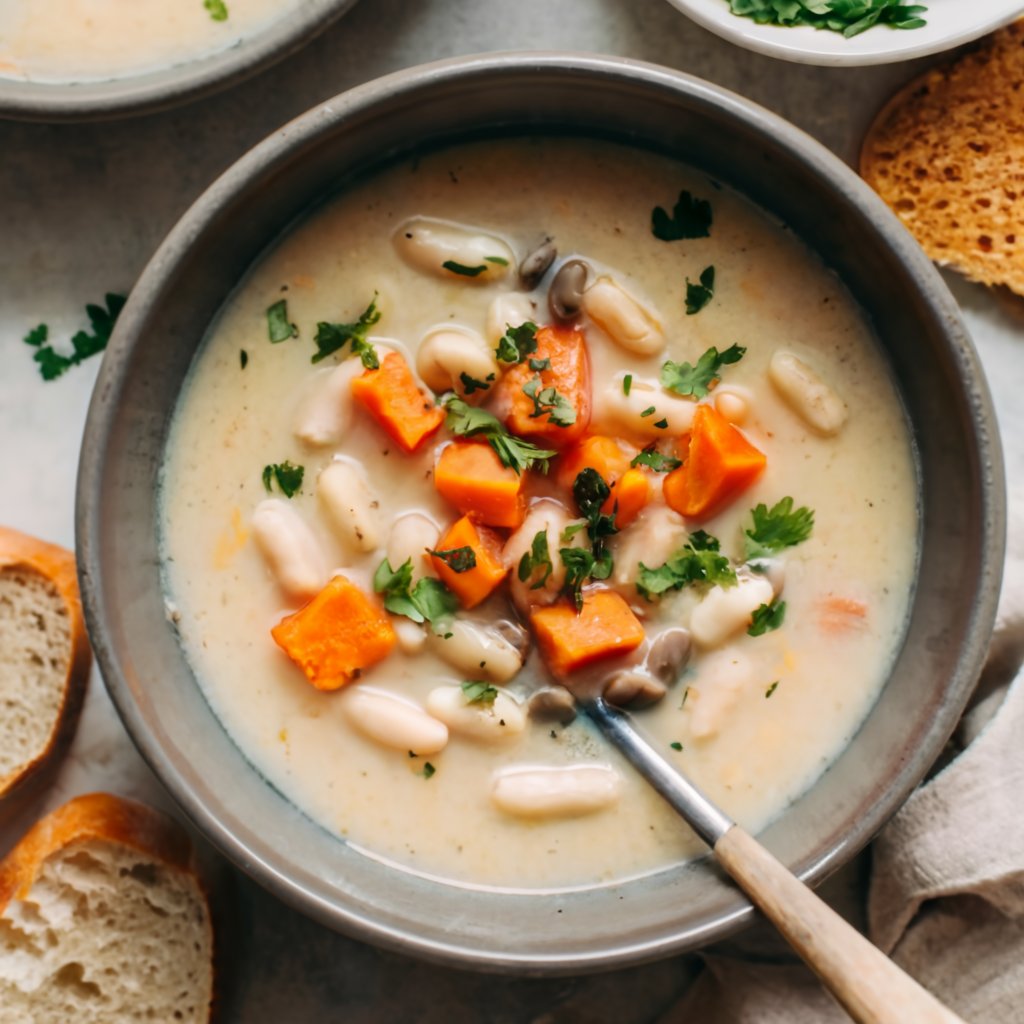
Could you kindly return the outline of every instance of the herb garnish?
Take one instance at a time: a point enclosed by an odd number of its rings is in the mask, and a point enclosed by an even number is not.
[[[473,266],[468,266],[452,260],[447,260],[442,263],[443,268],[455,274],[470,277],[476,277],[487,270],[486,264],[481,264]],[[493,257],[490,261],[494,262]]]
[[[343,348],[347,344],[351,344],[351,354],[359,356],[366,369],[379,369],[379,361],[376,351],[367,340],[368,330],[381,319],[381,314],[376,305],[377,293],[376,293],[368,306],[354,323],[342,324],[318,322],[315,340],[317,351],[310,360],[315,364]]]
[[[117,319],[126,302],[125,296],[108,292],[105,296],[105,307],[87,303],[86,310],[92,329],[91,334],[81,329],[71,337],[72,353],[68,356],[58,352],[48,343],[49,329],[46,324],[41,324],[29,331],[24,338],[24,343],[36,349],[32,356],[44,381],[56,380],[72,367],[78,365],[88,358],[104,350],[108,343]]]
[[[682,751],[683,747],[682,743],[678,741],[674,741],[669,744],[672,750],[678,751]]]
[[[919,16],[927,12],[927,7],[919,4],[907,4],[905,0],[729,0],[731,13],[750,18],[760,24],[774,24],[788,26],[806,26],[840,32],[848,39],[878,24],[884,24],[896,29],[910,29],[922,27],[927,23]]]
[[[573,601],[577,613],[581,612],[583,606],[582,587],[589,578],[606,579],[610,574],[612,566],[610,555],[599,564],[592,552],[584,548],[573,548],[563,547],[558,550],[566,572],[564,588]]]
[[[475,568],[477,564],[476,553],[469,545],[456,548],[441,550],[428,549],[429,554],[438,558],[443,562],[456,574],[460,574]]]
[[[670,216],[662,207],[655,207],[652,212],[651,221],[651,229],[654,236],[660,240],[668,242],[709,236],[712,219],[711,205],[708,201],[694,198],[688,190],[682,190]]]
[[[375,592],[383,594],[385,608],[394,614],[405,616],[418,623],[443,620],[451,617],[458,609],[458,601],[454,594],[438,580],[432,577],[423,577],[412,586],[413,567],[411,557],[396,570],[392,569],[386,557],[378,567],[374,575],[373,584]]]
[[[273,343],[278,343],[298,336],[298,327],[288,320],[287,299],[280,299],[267,308],[266,312],[269,340]]]
[[[568,427],[576,422],[577,414],[573,404],[553,386],[542,388],[540,374],[536,374],[527,384],[522,387],[522,392],[532,399],[535,410],[530,414],[530,418],[537,418],[546,415],[551,424],[562,427]]]
[[[746,632],[752,637],[757,637],[780,628],[784,622],[786,609],[786,602],[773,599],[770,604],[762,604],[753,612],[751,624]]]
[[[422,771],[416,774],[421,775],[425,780],[429,780],[436,772],[435,768],[429,761],[424,763]]]
[[[204,8],[208,11],[212,20],[217,21],[224,21],[228,19],[228,10],[224,0],[204,0],[203,4]]]
[[[517,574],[520,581],[525,583],[538,570],[543,570],[541,577],[531,585],[530,589],[535,590],[543,587],[553,572],[553,568],[548,541],[547,529],[536,533],[532,541],[530,550],[523,554],[518,564]]]
[[[475,378],[464,371],[460,373],[460,382],[462,383],[464,394],[470,395],[477,391],[481,391],[488,390],[495,379],[495,373],[488,374],[487,378],[483,382]]]
[[[677,363],[670,360],[663,365],[660,374],[660,382],[667,389],[683,396],[691,396],[698,399],[707,396],[711,387],[718,381],[722,366],[737,363],[747,351],[744,347],[735,344],[721,352],[713,346],[706,350],[699,358],[695,366],[687,362]]]
[[[461,689],[467,704],[479,704],[483,706],[492,706],[498,694],[496,687],[484,681],[466,681],[461,683]]]
[[[495,351],[497,359],[503,362],[517,364],[525,361],[528,356],[537,350],[537,343],[536,339],[537,325],[531,321],[515,326],[506,324],[506,332],[499,341]]]
[[[504,266],[508,266],[509,262],[506,258],[498,256],[488,256],[484,258],[485,262],[491,263],[497,265]]]
[[[585,526],[591,545],[591,549],[567,547],[560,548],[559,553],[566,572],[565,589],[574,602],[577,612],[582,611],[582,587],[588,579],[603,580],[610,576],[613,568],[611,553],[606,548],[606,539],[618,532],[614,515],[603,512],[602,507],[611,495],[611,489],[595,469],[587,467],[576,476],[573,485],[574,499],[586,523],[568,527],[562,535],[563,543]]]
[[[551,361],[550,358],[539,359],[535,358],[529,358],[529,368],[535,372],[539,372],[550,369],[551,365]]]
[[[648,447],[637,454],[630,462],[631,467],[646,466],[656,472],[670,472],[683,464],[680,459],[664,455],[653,447]]]
[[[640,414],[640,418],[645,418],[654,415],[656,411],[656,406],[649,406],[643,410]]]
[[[271,464],[264,467],[262,474],[262,479],[264,486],[268,493],[272,491],[272,483],[276,480],[278,486],[282,493],[290,499],[301,489],[304,475],[304,466],[296,465],[287,460],[279,464]]]
[[[719,553],[719,540],[701,531],[690,534],[687,544],[676,552],[661,567],[649,568],[641,561],[636,585],[638,592],[650,601],[670,590],[681,590],[684,586],[708,584],[728,587],[736,584],[737,577],[727,558]]]
[[[745,551],[747,560],[770,557],[787,547],[794,546],[806,540],[811,534],[814,522],[814,512],[806,506],[793,510],[793,497],[786,496],[770,509],[763,503],[751,510],[753,527],[744,531]]]
[[[243,371],[246,367],[249,359],[247,351],[244,349],[240,349],[239,353],[240,363],[240,367]]]
[[[694,315],[704,308],[710,301],[714,294],[715,274],[715,269],[713,265],[705,268],[700,275],[698,284],[686,279],[686,315]]]
[[[457,436],[483,436],[497,453],[503,465],[512,468],[517,474],[534,466],[546,472],[546,460],[557,454],[552,450],[541,449],[532,443],[511,435],[494,415],[483,409],[473,407],[453,394],[443,403],[447,413],[446,428]]]
[[[765,699],[770,698],[778,687],[780,680],[774,680],[767,689],[765,693]]]
[[[630,393],[633,378],[631,374],[625,374],[622,385],[623,394],[628,397]]]

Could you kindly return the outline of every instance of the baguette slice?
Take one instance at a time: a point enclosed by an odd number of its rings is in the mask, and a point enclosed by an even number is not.
[[[957,269],[971,279],[987,285],[1003,284],[1024,296],[1024,21],[1019,21],[989,36],[982,44],[949,63],[933,68],[898,92],[875,118],[860,152],[860,173],[900,218],[933,260]]]
[[[62,752],[73,737],[88,683],[91,656],[82,614],[73,553],[8,528],[0,527],[0,800],[23,785]]]
[[[207,1024],[213,997],[213,934],[208,902],[191,864],[190,840],[178,825],[144,805],[102,793],[79,796],[35,824],[0,865],[0,1018],[6,1024],[36,1024],[53,1021],[80,1024],[117,1024],[146,1020],[170,1024]]]

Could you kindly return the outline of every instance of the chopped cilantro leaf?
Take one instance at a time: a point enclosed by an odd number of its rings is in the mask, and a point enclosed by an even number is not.
[[[688,543],[694,550],[701,551],[712,551],[716,552],[720,550],[720,543],[718,539],[702,530],[697,530],[690,533],[688,537]]]
[[[554,450],[541,449],[532,443],[509,434],[502,423],[490,412],[472,406],[455,396],[450,396],[445,402],[447,429],[457,436],[482,436],[489,442],[504,466],[512,468],[517,474],[534,466],[546,472],[546,461],[556,454]]]
[[[461,689],[467,704],[479,704],[483,706],[492,706],[498,694],[496,687],[484,681],[466,681],[461,683]]]
[[[714,266],[708,266],[700,275],[698,284],[686,279],[686,315],[694,315],[704,308],[710,301],[714,295],[715,272]]]
[[[287,460],[280,464],[273,464],[265,466],[262,473],[262,478],[264,486],[269,493],[272,489],[272,482],[276,480],[278,487],[286,497],[291,498],[301,489],[304,475],[304,466],[296,465]]]
[[[633,378],[631,374],[626,374],[623,379],[622,388],[624,395],[628,397],[630,393]]]
[[[249,359],[247,351],[244,349],[240,349],[239,355],[240,361],[240,367],[243,371],[246,367]]]
[[[572,489],[575,502],[581,514],[587,521],[587,533],[590,540],[596,557],[601,558],[605,539],[618,532],[614,514],[603,513],[601,509],[611,494],[611,489],[596,470],[587,466],[575,478]]]
[[[718,552],[717,547],[695,547],[692,536],[689,543],[675,553],[661,567],[649,568],[641,561],[636,585],[638,592],[650,601],[670,590],[678,590],[691,585],[719,585],[727,588],[737,582],[736,574],[725,557]],[[704,534],[699,543],[706,543],[715,539]]]
[[[224,21],[228,19],[228,10],[224,0],[203,0],[203,5],[209,14],[211,19],[215,21]]]
[[[297,326],[288,320],[287,299],[280,299],[267,308],[266,312],[269,340],[273,343],[278,343],[297,336],[298,332]]]
[[[460,574],[475,568],[477,564],[476,554],[472,548],[467,546],[443,550],[428,549],[428,553],[438,558],[448,566],[455,574]]]
[[[421,775],[425,780],[429,780],[436,772],[435,768],[429,761],[424,763],[422,771],[416,774]]]
[[[659,429],[667,429],[668,425],[668,421],[666,417],[654,422],[654,426]]]
[[[709,236],[712,219],[711,205],[708,201],[695,198],[686,190],[682,190],[670,216],[662,207],[655,207],[652,212],[651,221],[651,229],[654,236],[660,240],[668,242]]]
[[[566,570],[565,585],[565,590],[570,596],[578,613],[582,611],[583,603],[581,590],[583,585],[594,572],[595,564],[595,558],[592,552],[583,548],[560,548],[559,553],[563,564]]]
[[[753,612],[751,625],[746,632],[752,637],[758,637],[768,632],[774,631],[781,627],[785,618],[786,602],[775,599],[769,604],[762,604]]]
[[[771,697],[777,688],[779,684],[780,680],[774,680],[767,689],[765,693],[765,700]]]
[[[509,262],[506,258],[498,256],[488,256],[484,258],[486,262],[502,266],[508,266]]]
[[[483,391],[488,390],[495,377],[494,373],[489,374],[483,382],[475,378],[465,372],[460,372],[460,382],[462,383],[464,394],[470,395],[477,391]]]
[[[48,340],[49,332],[48,324],[39,324],[38,326],[28,331],[23,340],[25,344],[35,347],[38,347]]]
[[[735,344],[720,353],[713,345],[700,356],[696,365],[666,361],[661,370],[660,381],[665,388],[678,394],[699,399],[707,395],[711,387],[719,378],[722,367],[740,361],[747,349]]]
[[[106,293],[104,306],[86,304],[86,311],[93,333],[80,329],[71,338],[72,352],[69,356],[59,353],[48,343],[49,331],[47,325],[41,324],[27,333],[23,341],[37,350],[32,355],[44,380],[54,380],[71,368],[105,349],[108,343],[118,316],[125,305],[126,297],[113,293]]]
[[[540,374],[536,374],[527,384],[522,387],[522,392],[532,399],[535,410],[530,414],[530,418],[538,418],[547,414],[549,422],[556,426],[565,427],[571,426],[576,422],[577,414],[575,408],[568,399],[553,387],[542,388]]]
[[[811,534],[814,522],[814,512],[806,506],[793,510],[793,497],[786,496],[770,509],[763,503],[751,510],[753,527],[744,531],[746,555],[747,560],[769,557],[788,547],[796,545],[806,540]]]
[[[656,413],[656,406],[649,406],[643,410],[640,414],[641,418],[646,418],[651,416]]]
[[[395,571],[386,558],[378,566],[373,579],[374,591],[383,595],[385,608],[394,614],[405,616],[418,623],[429,621],[433,622],[450,618],[458,608],[458,600],[440,580],[425,576],[412,585],[413,568],[411,557]]]
[[[506,325],[506,332],[499,341],[495,351],[497,359],[503,362],[517,364],[526,360],[528,356],[537,350],[537,343],[536,339],[537,325],[530,320],[517,326]]]
[[[553,565],[549,549],[547,529],[536,533],[532,541],[530,550],[524,553],[519,562],[517,570],[518,579],[524,583],[539,570],[543,570],[542,574],[538,580],[532,584],[530,589],[536,590],[543,587],[553,571]]]
[[[683,747],[682,743],[678,741],[674,741],[669,744],[671,748],[676,751],[682,751]]]
[[[318,322],[315,340],[318,349],[310,361],[315,364],[350,344],[352,355],[358,355],[366,369],[379,369],[379,361],[376,351],[367,340],[368,330],[381,319],[381,314],[376,305],[376,292],[371,302],[355,322],[344,324]]]
[[[631,461],[631,467],[646,466],[656,472],[669,472],[682,465],[681,460],[665,455],[653,448],[647,448],[637,454]]]
[[[551,363],[550,358],[539,359],[533,358],[529,358],[529,368],[535,372],[539,372],[550,369]]]
[[[447,260],[442,263],[442,267],[452,273],[462,276],[471,277],[475,277],[487,270],[486,264],[481,264],[473,266],[468,266],[452,260]]]

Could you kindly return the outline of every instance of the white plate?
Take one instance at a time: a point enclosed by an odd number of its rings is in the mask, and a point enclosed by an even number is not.
[[[1011,21],[1024,12],[1024,0],[910,0],[925,4],[927,26],[918,29],[898,30],[878,25],[848,40],[839,33],[804,27],[787,27],[757,24],[751,19],[730,14],[728,0],[668,0],[676,7],[703,27],[740,46],[763,54],[795,62],[827,66],[852,66],[891,63],[940,52],[968,42]]]

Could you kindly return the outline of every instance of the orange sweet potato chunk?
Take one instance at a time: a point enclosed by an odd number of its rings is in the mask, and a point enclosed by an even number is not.
[[[637,648],[644,640],[644,630],[624,599],[614,591],[598,590],[584,593],[582,609],[579,614],[569,602],[534,608],[530,614],[530,622],[546,664],[556,676],[563,677],[602,659],[627,653]]]
[[[502,543],[497,534],[486,526],[478,525],[468,516],[462,516],[447,532],[438,543],[437,551],[451,551],[467,547],[472,550],[476,563],[473,568],[457,572],[443,559],[435,555],[430,556],[438,577],[456,594],[464,608],[472,608],[484,601],[503,581],[509,570],[502,562],[501,553]]]
[[[486,443],[460,442],[456,441],[443,449],[434,469],[434,484],[439,493],[462,513],[470,515],[477,522],[498,527],[515,528],[522,524],[525,515],[525,501],[522,491],[526,473],[521,475],[503,464],[491,446]]]
[[[361,672],[385,658],[396,644],[396,637],[388,616],[373,600],[345,577],[339,575],[331,579],[324,589],[299,610],[283,618],[271,631],[274,640],[305,674],[310,683],[319,690],[335,690],[354,680]]]
[[[622,529],[634,520],[651,499],[651,488],[647,473],[637,468],[630,468],[612,485],[611,494],[602,507],[602,511],[609,514],[616,508],[615,523],[618,528]]]

